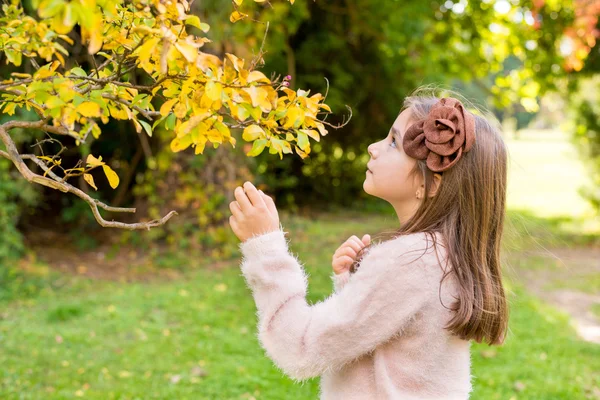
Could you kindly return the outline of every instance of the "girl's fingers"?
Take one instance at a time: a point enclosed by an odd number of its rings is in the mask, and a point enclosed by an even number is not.
[[[338,258],[347,256],[352,258],[353,259],[355,258],[357,253],[353,249],[348,247],[345,247],[337,250],[335,254],[334,253],[333,260],[339,259]]]
[[[357,255],[357,251],[350,247],[345,247],[340,254],[340,255],[344,255],[352,257],[354,259]]]
[[[349,238],[347,242],[347,244],[357,251],[357,252],[364,247],[364,245],[357,237],[353,236],[354,237]]]
[[[232,214],[237,217],[242,213],[241,207],[237,201],[233,201],[229,203],[229,208]]]
[[[250,182],[245,182],[243,186],[246,195],[249,199],[254,207],[259,207],[263,206],[267,207],[262,197],[254,185]]]
[[[234,195],[239,204],[242,211],[246,212],[252,208],[252,204],[242,188],[238,186],[234,191]]]
[[[273,199],[260,190],[259,190],[268,209],[273,215],[278,216],[278,212]]]
[[[370,235],[368,234],[364,234],[366,235],[363,235],[362,241],[364,245],[369,245],[371,240]]]
[[[336,261],[333,265],[334,271],[339,273],[340,272],[347,267],[349,267],[354,261],[351,257],[345,256],[343,256],[336,260]]]

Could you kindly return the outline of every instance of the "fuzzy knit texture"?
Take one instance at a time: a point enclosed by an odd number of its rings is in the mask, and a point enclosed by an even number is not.
[[[472,389],[470,369],[470,342],[457,337],[444,328],[452,316],[450,307],[457,296],[457,283],[450,274],[439,287],[446,263],[444,249],[439,235],[434,249],[431,238],[422,233],[400,236],[371,246],[355,273],[332,274],[334,291],[328,298],[315,304],[307,304],[307,275],[298,259],[290,252],[285,232],[281,229],[255,236],[240,244],[242,255],[241,270],[257,306],[259,342],[276,366],[292,379],[299,381],[320,376],[320,398],[327,400],[381,399],[422,400],[467,400]]]

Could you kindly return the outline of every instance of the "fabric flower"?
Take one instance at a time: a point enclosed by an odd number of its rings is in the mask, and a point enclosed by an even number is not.
[[[434,172],[443,172],[456,164],[463,154],[469,151],[475,142],[475,117],[465,109],[459,100],[452,98],[441,98],[431,109],[427,117],[416,122],[407,129],[403,139],[403,148],[407,155],[419,160],[426,160],[427,167]]]

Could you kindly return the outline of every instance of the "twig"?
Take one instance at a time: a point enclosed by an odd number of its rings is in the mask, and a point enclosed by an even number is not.
[[[48,132],[60,135],[72,137],[77,140],[81,140],[79,135],[75,134],[71,132],[67,129],[63,127],[58,127],[50,125],[47,125],[48,119],[36,121],[19,121],[13,120],[8,122],[3,125],[4,129],[8,131],[9,130],[15,128],[28,128],[39,129]]]
[[[158,220],[131,224],[113,221],[106,221],[100,214],[99,207],[107,211],[114,212],[127,212],[134,213],[137,209],[131,208],[111,207],[100,201],[89,196],[88,194],[66,182],[60,182],[61,178],[51,172],[47,165],[39,160],[35,155],[20,155],[13,141],[8,133],[8,126],[15,127],[14,120],[0,125],[0,139],[6,146],[7,152],[0,150],[0,155],[12,161],[20,173],[28,182],[35,183],[58,190],[64,193],[72,193],[88,203],[93,213],[96,220],[101,226],[125,229],[129,230],[148,229],[165,224],[169,219],[178,214],[174,211],[169,212],[167,215]],[[50,178],[34,173],[30,170],[23,160],[23,158],[30,159],[40,166]],[[29,122],[29,128],[37,127],[39,123],[33,122]]]

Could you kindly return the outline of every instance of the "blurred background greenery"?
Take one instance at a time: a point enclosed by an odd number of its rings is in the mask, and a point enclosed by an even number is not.
[[[211,25],[209,51],[220,56],[227,52],[249,58],[258,51],[269,20],[264,73],[292,74],[292,87],[325,93],[334,113],[328,122],[342,122],[350,105],[354,117],[343,129],[330,131],[306,159],[268,155],[247,159],[241,138],[236,149],[207,150],[203,156],[169,151],[169,132],[159,132],[151,138],[139,138],[129,123],[111,122],[98,140],[63,154],[63,163],[74,163],[90,151],[109,161],[122,179],[118,191],[99,185],[98,198],[114,206],[135,206],[138,210],[131,220],[150,220],[174,209],[181,215],[163,227],[144,232],[124,232],[98,228],[87,205],[75,198],[25,183],[5,159],[0,159],[0,321],[0,398],[192,399],[304,399],[318,396],[317,379],[298,386],[281,374],[264,355],[256,340],[254,305],[238,269],[237,240],[227,225],[229,200],[234,187],[249,179],[275,198],[293,246],[310,274],[310,301],[320,301],[331,293],[330,256],[348,236],[393,229],[397,221],[390,206],[362,192],[368,144],[385,137],[406,96],[418,86],[430,84],[456,90],[478,105],[490,109],[500,121],[510,150],[509,211],[504,251],[507,286],[511,294],[511,334],[501,349],[478,345],[473,348],[474,399],[600,399],[600,221],[600,90],[599,3],[591,1],[524,0],[450,1],[295,1],[245,5],[255,21],[228,22],[231,5],[216,0],[194,2],[195,12]],[[23,131],[14,139],[24,148],[40,138],[39,133]],[[0,77],[15,70],[1,65]],[[17,118],[32,118],[22,110]]]

